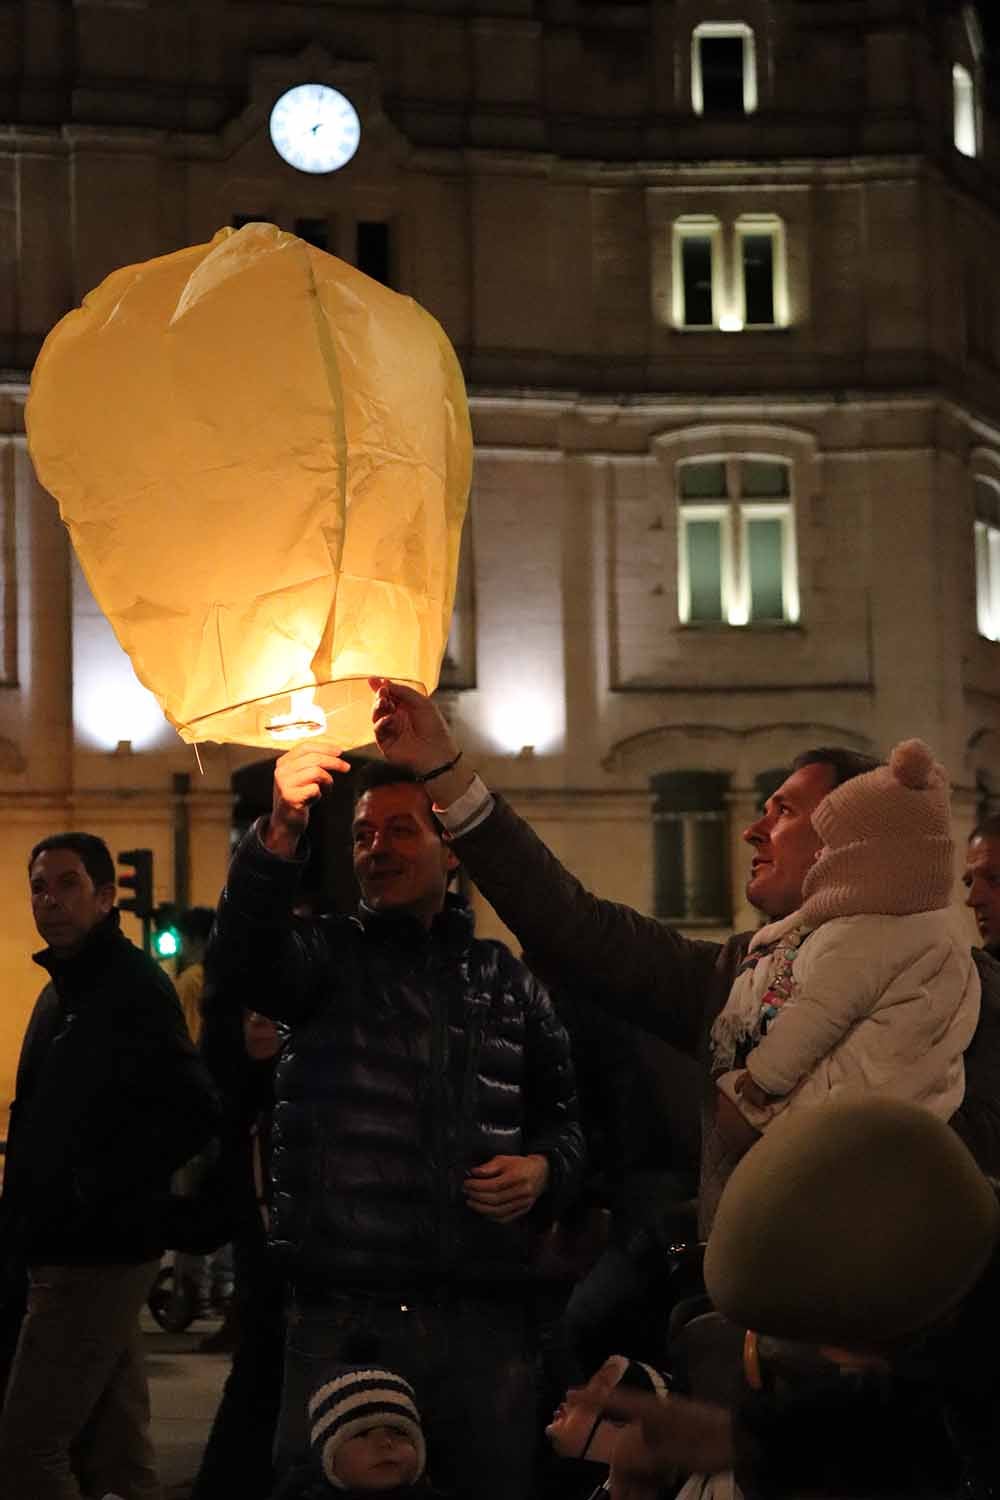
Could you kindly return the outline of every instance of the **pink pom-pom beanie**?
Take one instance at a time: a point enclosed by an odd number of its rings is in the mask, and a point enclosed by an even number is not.
[[[806,875],[799,918],[811,927],[838,915],[905,915],[948,907],[954,880],[954,849],[950,826],[949,784],[946,772],[923,741],[913,738],[894,747],[887,765],[851,779],[831,791],[816,808],[810,821],[825,846]]]

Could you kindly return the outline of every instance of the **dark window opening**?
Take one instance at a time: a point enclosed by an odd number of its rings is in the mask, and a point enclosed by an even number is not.
[[[692,924],[726,925],[731,918],[728,868],[728,816],[726,800],[730,777],[725,773],[671,772],[652,776],[651,789],[654,795],[654,899],[656,916]]]
[[[746,234],[742,238],[743,275],[745,304],[745,323],[750,324],[774,324],[774,286],[773,239],[771,235]]]
[[[329,247],[329,228],[328,221],[324,218],[303,217],[295,219],[294,232],[297,237],[321,251],[327,251]]]
[[[357,225],[356,244],[356,265],[359,270],[388,287],[392,287],[394,283],[391,261],[391,242],[390,225],[382,221],[359,221]]]
[[[713,326],[712,250],[714,246],[710,237],[684,235],[682,242],[682,268],[684,295],[684,326]]]
[[[744,44],[742,36],[706,36],[699,39],[699,52],[701,71],[703,114],[744,113]]]

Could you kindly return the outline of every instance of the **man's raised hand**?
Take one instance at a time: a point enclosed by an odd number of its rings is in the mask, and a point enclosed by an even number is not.
[[[428,697],[405,685],[383,678],[371,678],[368,682],[377,695],[372,714],[376,743],[386,759],[395,763],[404,763],[420,774],[451,760],[459,751],[441,714]]]
[[[294,857],[299,841],[309,821],[310,806],[333,781],[333,772],[349,772],[351,766],[342,757],[339,747],[328,741],[314,739],[301,742],[275,762],[272,811],[263,836],[264,845],[273,852],[287,858]]]
[[[407,686],[385,678],[370,678],[368,682],[377,695],[373,710],[374,737],[382,754],[391,763],[408,766],[419,774],[425,774],[457,760],[460,750],[439,710],[427,696]],[[446,806],[460,795],[472,781],[472,770],[462,765],[434,780],[428,785],[438,806]]]

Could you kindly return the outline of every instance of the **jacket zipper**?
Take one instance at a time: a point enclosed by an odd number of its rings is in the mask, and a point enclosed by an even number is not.
[[[436,1180],[438,1257],[440,1270],[450,1270],[452,1253],[450,1228],[451,1172],[445,1117],[445,1100],[447,1053],[447,992],[443,993],[431,984],[431,1000],[433,1020],[431,1034],[431,1072],[434,1151],[437,1165]]]

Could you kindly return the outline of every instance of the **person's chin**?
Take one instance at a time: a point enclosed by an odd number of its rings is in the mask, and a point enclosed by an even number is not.
[[[384,1460],[373,1465],[367,1475],[367,1488],[378,1491],[389,1487],[400,1488],[414,1484],[412,1466],[397,1460]]]
[[[80,940],[80,936],[75,930],[64,927],[59,927],[45,931],[40,929],[40,935],[49,947],[58,952],[72,949]]]
[[[390,909],[405,904],[407,898],[403,884],[397,877],[373,881],[364,891],[364,897],[367,905],[376,911]]]

